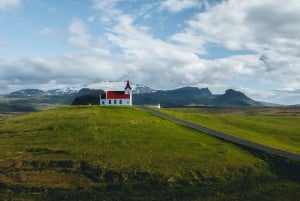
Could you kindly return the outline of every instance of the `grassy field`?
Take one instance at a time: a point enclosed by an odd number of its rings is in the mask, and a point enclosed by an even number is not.
[[[245,139],[279,149],[298,154],[300,154],[300,108],[232,108],[212,108],[207,107],[203,108],[183,108],[160,110],[169,114],[207,127],[213,129]]]
[[[231,144],[162,119],[136,108],[116,107],[85,107],[65,107],[9,118],[0,122],[0,200],[292,200],[300,196],[300,181],[298,173],[300,169],[298,163],[254,152]]]
[[[1,95],[0,96],[0,113],[6,113],[27,112],[33,112],[41,110],[50,109],[63,106],[70,105],[74,97],[72,96],[32,96],[34,97],[28,96],[21,96],[23,97],[18,96],[14,97],[15,96]]]
[[[21,113],[0,113],[0,121],[5,120],[3,119],[11,118],[11,117],[19,115]]]

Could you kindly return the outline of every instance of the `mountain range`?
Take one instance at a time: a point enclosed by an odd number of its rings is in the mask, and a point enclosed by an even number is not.
[[[138,105],[155,105],[159,104],[163,107],[188,106],[197,106],[201,105],[218,106],[270,106],[274,104],[258,102],[248,97],[241,92],[231,89],[226,90],[225,94],[214,94],[207,88],[189,87],[191,86],[170,90],[155,90],[143,85],[132,85],[133,91],[133,104]],[[78,91],[72,105],[99,104],[99,95],[102,89],[102,93],[108,88],[117,88],[120,90],[124,86],[124,82],[120,82],[113,86],[113,81],[108,83],[96,85],[99,88],[96,90],[94,89],[84,88]],[[95,88],[95,85],[94,86],[91,87]]]
[[[212,94],[208,88],[186,87],[177,89],[162,91],[162,90],[149,93],[142,94],[138,94],[134,95],[134,103],[139,105],[140,104],[159,104],[163,107],[186,106],[197,106],[201,105],[218,106],[263,106],[262,103],[251,99],[241,92],[230,89],[226,90],[225,94]]]
[[[87,94],[97,92],[97,90],[122,90],[124,87],[124,82],[120,82],[104,81],[106,82],[95,83],[97,84],[83,85],[74,87],[58,89],[43,90],[37,89],[24,89],[12,92],[7,95],[9,96],[40,96],[52,96],[69,95],[73,95],[78,96]],[[139,94],[155,92],[156,90],[152,89],[149,87],[143,85],[137,84],[136,85],[132,85],[133,93],[134,94]]]
[[[133,104],[140,105],[157,105],[159,104],[163,107],[190,106],[265,106],[276,106],[276,104],[266,103],[256,101],[248,97],[242,92],[231,89],[226,90],[224,94],[214,94],[207,88],[189,87],[191,86],[170,90],[155,90],[143,85],[135,84],[132,85],[133,91]],[[102,82],[99,83],[76,88],[77,87],[62,89],[53,89],[44,91],[39,89],[25,89],[13,92],[5,96],[7,98],[12,98],[13,100],[24,101],[25,98],[29,102],[35,102],[49,104],[61,104],[84,105],[91,104],[95,105],[99,104],[99,94],[104,92],[106,89],[121,90],[124,86],[124,82]]]

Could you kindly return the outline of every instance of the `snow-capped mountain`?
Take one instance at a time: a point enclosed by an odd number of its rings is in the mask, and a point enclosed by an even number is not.
[[[77,90],[73,90],[69,88],[65,88],[67,89],[53,89],[45,91],[37,89],[25,89],[13,92],[8,95],[17,96],[54,96],[65,95],[69,95],[77,93]]]
[[[65,95],[77,93],[77,90],[69,88],[64,88],[66,89],[54,89],[48,90],[46,91],[46,95]]]
[[[126,81],[122,82],[105,81],[103,82],[95,83],[83,85],[64,88],[56,89],[43,90],[37,89],[24,89],[10,93],[9,95],[18,96],[38,96],[45,95],[49,96],[68,95],[74,95],[84,88],[86,89],[97,90],[104,90],[102,91],[111,90],[119,90],[119,91],[123,90],[126,85]],[[142,94],[149,93],[157,91],[152,89],[151,88],[143,85],[130,83],[134,94]]]
[[[150,93],[158,91],[151,88],[144,85],[142,85],[136,84],[138,85],[133,85],[133,94],[145,94]]]
[[[118,91],[124,90],[124,88],[126,85],[126,81],[121,82],[103,81],[105,82],[101,82],[92,84],[85,86],[85,88],[94,89],[101,89],[105,91],[108,90],[120,90]],[[137,84],[131,83],[130,82],[133,92],[133,94],[141,94],[154,92],[157,90],[151,89],[151,88],[144,85]]]

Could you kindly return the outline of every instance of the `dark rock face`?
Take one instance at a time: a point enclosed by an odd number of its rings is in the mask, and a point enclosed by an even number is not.
[[[95,105],[99,105],[100,101],[100,94],[88,94],[90,95],[85,95],[76,97],[72,103],[72,105],[90,105],[88,104]]]

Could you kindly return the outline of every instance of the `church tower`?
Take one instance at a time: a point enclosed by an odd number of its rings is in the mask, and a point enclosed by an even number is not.
[[[126,84],[125,90],[125,94],[129,94],[130,96],[130,106],[132,106],[132,87],[130,85],[129,79]]]

